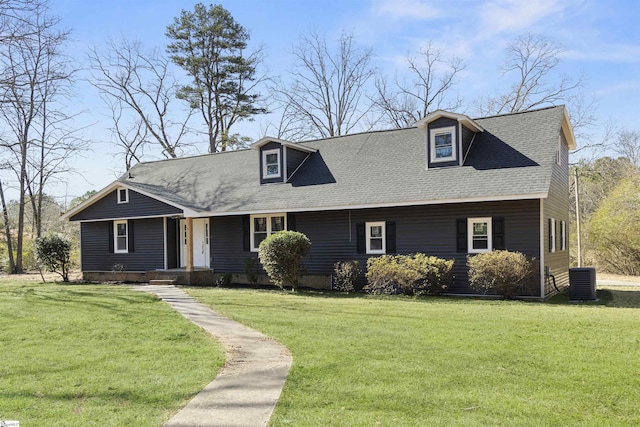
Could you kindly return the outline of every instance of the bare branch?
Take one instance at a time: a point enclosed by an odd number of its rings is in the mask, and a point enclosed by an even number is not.
[[[377,96],[374,102],[375,107],[385,122],[397,128],[409,127],[433,111],[439,109],[455,110],[461,107],[462,102],[457,96],[450,96],[458,81],[458,75],[466,66],[461,58],[453,57],[449,59],[443,59],[441,51],[430,45],[421,49],[417,57],[407,55],[406,59],[413,78],[409,81],[399,81],[396,76],[393,89],[384,77],[380,77],[376,81]]]
[[[132,160],[139,161],[139,157],[131,153],[131,148],[135,146],[134,152],[139,152],[142,147],[148,145],[151,152],[155,152],[157,147],[164,158],[177,158],[186,147],[183,138],[188,132],[187,124],[193,113],[193,109],[176,113],[173,102],[179,88],[178,83],[168,70],[169,61],[161,56],[158,51],[144,51],[140,42],[123,39],[118,42],[109,41],[105,50],[100,52],[96,47],[90,52],[89,57],[93,72],[93,85],[99,90],[104,101],[111,110],[114,125],[112,131],[120,146],[124,148],[125,164],[130,168]],[[131,131],[137,128],[132,136]]]
[[[289,85],[278,85],[272,89],[283,110],[280,129],[281,136],[294,140],[301,137],[327,137],[344,135],[354,130],[372,107],[364,104],[366,84],[375,73],[371,63],[373,54],[371,49],[362,50],[356,47],[353,35],[343,34],[339,37],[335,53],[328,47],[326,41],[317,33],[313,32],[307,35],[301,35],[298,45],[294,47],[293,54],[296,59],[295,68],[289,73],[292,81]]]

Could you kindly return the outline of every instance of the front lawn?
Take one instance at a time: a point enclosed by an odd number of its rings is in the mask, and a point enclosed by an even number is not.
[[[640,425],[640,289],[599,291],[601,302],[581,305],[565,303],[561,297],[555,303],[473,300],[466,299],[345,296],[316,292],[287,293],[261,290],[189,288],[188,292],[221,313],[272,336],[287,346],[293,354],[294,364],[271,422],[275,426],[479,426]]]
[[[215,377],[225,358],[224,350],[208,335],[155,297],[118,286],[40,284],[3,280],[0,285],[0,420],[19,420],[21,426],[159,426]]]

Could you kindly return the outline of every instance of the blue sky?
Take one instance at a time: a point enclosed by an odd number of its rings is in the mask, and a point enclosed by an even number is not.
[[[461,112],[473,115],[473,102],[478,96],[498,93],[508,83],[499,73],[506,45],[516,37],[529,32],[543,34],[564,46],[562,72],[571,75],[584,74],[587,78],[584,94],[588,97],[595,96],[600,126],[610,121],[629,129],[640,130],[640,2],[633,0],[504,0],[482,1],[364,0],[322,1],[284,0],[235,0],[220,2],[250,33],[252,46],[264,45],[266,56],[265,64],[271,75],[281,74],[292,65],[291,50],[299,35],[312,29],[326,35],[327,39],[335,39],[341,31],[353,32],[358,43],[375,51],[375,66],[390,76],[405,69],[404,57],[409,53],[413,54],[430,42],[446,55],[455,55],[464,59],[467,65],[461,76],[458,90],[466,108]],[[94,0],[51,0],[53,13],[62,18],[62,25],[73,30],[69,54],[81,64],[85,63],[88,48],[101,45],[109,38],[138,38],[147,48],[166,46],[165,29],[183,9],[191,10],[196,2],[163,0]],[[111,143],[107,113],[97,91],[80,79],[76,89],[79,95],[76,106],[84,112],[78,124],[90,126],[84,131],[84,137],[92,141],[93,150],[74,164],[83,178],[73,177],[67,186],[56,187],[55,195],[78,196],[91,189],[97,190],[113,181],[123,168],[123,161],[113,154],[117,151]],[[238,130],[247,136],[258,139],[266,118]]]

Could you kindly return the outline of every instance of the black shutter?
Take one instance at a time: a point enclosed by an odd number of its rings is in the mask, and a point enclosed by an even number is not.
[[[457,253],[467,253],[467,218],[457,219],[456,222],[457,249]]]
[[[128,243],[128,252],[132,254],[135,250],[134,243],[134,221],[132,220],[128,220],[127,223]]]
[[[390,254],[396,253],[396,222],[386,222],[386,231],[385,229],[386,237],[386,253],[392,253]]]
[[[365,227],[365,223],[357,223],[356,226],[357,248],[357,253],[365,253],[366,251],[366,244]]]
[[[297,231],[296,224],[296,215],[293,213],[288,213],[287,216],[287,230],[293,231]]]
[[[108,245],[109,253],[114,253],[114,223],[113,221],[109,221],[107,222],[108,230]]]
[[[556,252],[560,251],[561,250],[561,246],[559,245],[560,239],[560,230],[558,226],[558,221],[556,220],[554,220],[555,224],[555,235],[556,243],[555,248],[556,246]]]
[[[553,221],[550,217],[548,220],[548,251],[551,252],[552,252],[553,239],[552,232],[552,221]]]
[[[243,251],[247,252],[251,250],[250,245],[250,215],[246,215],[242,217],[242,222],[243,228],[242,230],[243,234]]]
[[[492,224],[493,242],[493,248],[497,250],[506,250],[505,238],[504,223],[504,218],[499,217],[497,218],[493,218]]]

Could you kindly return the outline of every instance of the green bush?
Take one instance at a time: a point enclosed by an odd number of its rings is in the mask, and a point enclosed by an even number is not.
[[[391,294],[403,292],[410,295],[439,294],[447,290],[453,282],[452,268],[454,261],[418,253],[411,255],[386,255],[370,258],[367,263],[367,271],[366,275],[368,283],[365,289],[371,293],[380,294]]]
[[[342,292],[351,292],[355,290],[355,283],[362,272],[359,261],[341,261],[334,264],[334,281],[333,288]]]
[[[282,289],[287,284],[292,286],[293,290],[297,290],[303,271],[302,259],[308,254],[311,248],[311,244],[308,238],[304,234],[293,231],[282,231],[270,235],[260,243],[259,250],[259,259],[271,281]]]
[[[50,233],[35,240],[34,246],[36,259],[40,265],[44,267],[49,271],[60,274],[64,282],[69,282],[69,275],[71,244],[69,240],[59,235]]]
[[[404,262],[405,270],[404,274],[408,280],[403,283],[406,292],[415,295],[429,294],[438,295],[446,291],[453,282],[453,277],[452,270],[454,263],[453,259],[448,260],[419,253],[412,256],[406,256]]]
[[[468,256],[467,265],[469,269],[469,281],[471,288],[479,292],[486,293],[492,290],[498,295],[511,299],[523,293],[531,282],[533,276],[535,263],[533,259],[529,259],[523,254],[519,252],[512,252],[503,250],[499,250],[480,254]]]

